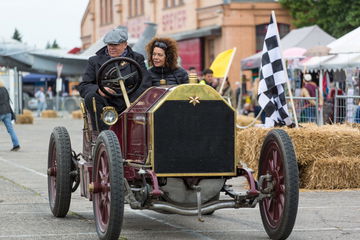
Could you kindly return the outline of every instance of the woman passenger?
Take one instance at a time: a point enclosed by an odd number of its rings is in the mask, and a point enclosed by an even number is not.
[[[177,85],[181,84],[188,83],[188,75],[186,71],[181,67],[177,65],[178,56],[177,45],[175,40],[170,38],[153,38],[146,47],[148,58],[148,64],[152,68],[148,69],[152,80],[152,86],[167,85]]]

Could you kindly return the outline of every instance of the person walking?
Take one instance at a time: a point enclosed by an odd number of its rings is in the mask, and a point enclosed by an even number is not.
[[[4,85],[2,81],[0,81],[0,119],[4,124],[10,136],[12,141],[13,147],[10,151],[18,151],[20,148],[19,141],[14,129],[11,121],[14,120],[14,115],[10,105],[10,100],[8,92]]]
[[[41,112],[46,109],[46,96],[44,92],[44,88],[43,87],[39,87],[41,88],[35,93],[35,97],[36,97],[38,101],[37,110],[37,116],[39,117],[41,116]]]
[[[150,68],[148,70],[151,76],[152,86],[167,85],[175,85],[184,84],[189,82],[188,75],[187,71],[178,65],[177,61],[178,59],[178,52],[177,45],[175,40],[170,38],[153,38],[146,47],[148,57],[148,61]]]

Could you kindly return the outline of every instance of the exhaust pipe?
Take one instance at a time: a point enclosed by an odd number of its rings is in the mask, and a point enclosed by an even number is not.
[[[159,210],[177,214],[190,216],[197,215],[198,215],[198,211],[197,207],[191,208],[184,208],[176,206],[173,205],[165,202],[155,202],[148,208],[151,210]],[[201,209],[201,214],[205,214],[210,213],[216,210],[226,208],[233,208],[237,207],[235,201],[231,200],[227,200],[225,201],[218,201],[207,206],[203,206]]]

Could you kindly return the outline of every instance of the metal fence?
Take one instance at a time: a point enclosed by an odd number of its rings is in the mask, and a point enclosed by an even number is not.
[[[335,95],[334,104],[334,123],[341,123],[345,122],[356,123],[360,123],[360,107],[359,103],[360,99],[360,96],[339,95]]]
[[[295,107],[296,115],[299,123],[302,123],[311,122],[319,124],[320,122],[319,111],[318,96],[314,97],[293,97],[293,99]],[[289,97],[286,97],[290,114],[291,114],[292,119],[294,122],[294,118],[292,109]]]
[[[335,95],[333,100],[325,100],[323,107],[321,112],[319,106],[318,96],[314,97],[293,97],[295,108],[297,118],[299,123],[312,122],[319,124],[317,125],[336,123],[343,123],[347,122],[354,123],[360,123],[360,96]],[[292,115],[292,121],[294,118],[291,107],[290,98],[286,97],[290,114]]]

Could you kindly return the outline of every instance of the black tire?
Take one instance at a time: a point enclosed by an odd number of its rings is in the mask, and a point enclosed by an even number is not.
[[[264,227],[268,235],[272,239],[286,239],[291,233],[295,223],[298,208],[299,188],[299,176],[297,162],[292,142],[287,133],[281,129],[275,129],[270,131],[266,137],[262,146],[259,164],[259,177],[268,173],[272,176],[274,187],[271,197],[265,198],[260,201],[259,204],[261,216]],[[268,182],[264,181],[262,188],[266,188]]]
[[[93,192],[93,208],[95,217],[96,229],[99,239],[104,240],[111,240],[119,238],[123,222],[124,208],[124,196],[125,192],[124,183],[124,178],[123,161],[120,147],[118,139],[114,132],[109,130],[101,132],[96,141],[94,152],[93,183],[97,185],[101,184],[101,190]]]
[[[64,217],[67,215],[70,205],[73,179],[70,175],[71,170],[72,166],[72,154],[70,138],[66,128],[62,127],[55,127],[52,132],[49,143],[48,158],[48,193],[50,208],[52,212],[55,217]]]

